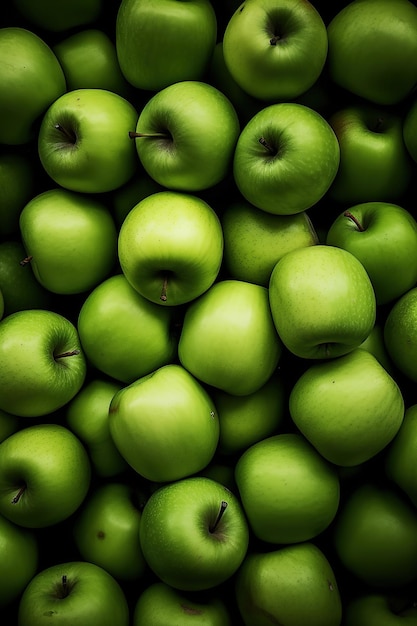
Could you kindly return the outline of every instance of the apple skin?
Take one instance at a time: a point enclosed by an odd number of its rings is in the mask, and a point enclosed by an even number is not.
[[[417,507],[417,466],[416,462],[417,458],[417,404],[412,404],[406,408],[403,422],[397,434],[387,449],[384,458],[384,465],[386,474],[391,481],[408,497],[415,507]]]
[[[114,190],[126,183],[133,175],[136,169],[137,155],[128,134],[137,121],[137,111],[131,103],[120,95],[105,89],[84,88],[67,92],[55,100],[49,107],[42,118],[38,135],[38,152],[40,161],[47,174],[56,184],[72,191],[84,193],[103,193]]]
[[[388,354],[398,371],[411,381],[417,382],[417,287],[412,287],[397,300],[393,302],[386,316],[384,326],[384,341]]]
[[[57,58],[47,43],[35,33],[25,28],[9,26],[0,29],[0,81],[3,87],[0,99],[0,144],[15,145],[29,144],[36,136],[38,121],[52,103],[66,91],[66,83],[64,73]]]
[[[342,603],[337,581],[330,562],[322,551],[314,543],[305,542],[263,552],[253,552],[248,554],[237,574],[235,581],[235,595],[244,626],[267,626],[274,623],[278,624],[320,626],[340,626],[342,617]]]
[[[234,11],[227,23],[223,38],[223,46],[225,63],[237,84],[248,94],[261,100],[270,101],[291,101],[305,92],[314,84],[321,74],[325,64],[328,47],[326,26],[321,16],[314,6],[308,1],[295,3],[290,0],[247,0]]]
[[[34,532],[19,526],[11,522],[5,517],[0,514],[0,549],[2,556],[0,563],[0,608],[8,606],[17,600],[37,571],[39,562],[39,547],[37,538]]]
[[[80,27],[93,22],[99,18],[104,5],[104,0],[61,0],[58,6],[53,0],[37,0],[36,5],[30,0],[12,0],[13,5],[16,7],[23,17],[31,22],[35,28],[38,28],[55,33],[58,33]]]
[[[86,362],[75,326],[65,317],[53,311],[47,310],[36,309],[18,311],[3,318],[0,322],[0,386],[2,390],[0,409],[22,417],[38,417],[47,415],[62,407],[78,393],[84,383],[87,371]]]
[[[186,591],[197,591],[214,588],[232,577],[240,566],[247,552],[249,540],[249,532],[245,516],[238,499],[224,486],[209,478],[193,476],[162,486],[152,493],[143,509],[140,528],[140,541],[145,559],[151,569],[161,581],[179,590]],[[219,521],[219,511],[223,512]]]
[[[44,288],[53,293],[69,295],[83,293],[93,288],[108,276],[116,265],[117,259],[117,230],[111,213],[103,201],[85,194],[77,193],[60,187],[42,192],[31,199],[22,210],[19,221],[21,238],[27,254],[31,259],[31,264],[35,277]]]
[[[127,81],[136,88],[156,92],[172,84],[185,80],[201,80],[205,75],[217,37],[217,22],[215,10],[209,0],[194,0],[183,3],[170,0],[122,0],[119,5],[115,27],[115,39],[119,65]]]
[[[151,195],[141,200],[127,215],[119,231],[118,244],[118,254],[120,266],[124,275],[135,290],[153,303],[163,306],[176,306],[188,303],[206,291],[216,280],[222,264],[224,241],[221,223],[214,209],[200,197],[182,192],[165,190]]]
[[[393,439],[399,430],[404,418],[404,399],[400,388],[396,382],[370,352],[358,348],[343,356],[325,361],[320,361],[311,365],[301,374],[291,389],[289,399],[289,409],[292,420],[300,431],[320,453],[325,458],[336,465],[350,467],[363,463],[382,451]]]
[[[115,394],[110,404],[109,413],[109,424],[110,432],[116,446],[129,465],[140,475],[153,482],[163,482],[174,481],[196,473],[208,465],[213,457],[217,447],[219,435],[219,423],[215,407],[211,398],[205,389],[187,370],[176,362],[162,367],[125,387]]]
[[[411,603],[407,606],[402,606],[398,611],[397,603],[391,599],[391,595],[382,593],[376,591],[365,593],[362,595],[349,599],[344,608],[344,622],[345,626],[414,626],[417,619],[417,607]]]
[[[281,215],[295,214],[311,208],[323,197],[330,187],[338,170],[340,158],[340,148],[335,133],[329,124],[318,112],[307,106],[293,102],[285,102],[268,105],[255,114],[241,130],[235,149],[233,163],[233,176],[239,191],[246,200],[255,206],[269,213]]]
[[[356,348],[367,338],[376,321],[376,298],[371,281],[362,263],[352,254],[346,250],[333,246],[320,244],[292,250],[279,260],[272,271],[269,283],[269,299],[273,320],[280,339],[289,351],[300,358],[309,359],[325,359],[343,355]]]
[[[243,281],[231,280],[220,280],[212,285],[209,290],[193,302],[189,303],[185,312],[178,347],[178,356],[181,364],[203,383],[222,390],[233,395],[242,396],[253,393],[262,387],[274,372],[281,358],[282,346],[274,326],[269,305],[267,288]]]
[[[219,89],[205,82],[193,80],[184,80],[170,85],[154,94],[145,104],[141,110],[136,124],[130,129],[135,140],[138,156],[145,170],[157,183],[171,190],[190,192],[198,192],[213,187],[225,178],[231,165],[236,144],[240,131],[240,122],[236,111],[231,102]]]
[[[0,444],[0,513],[12,522],[24,527],[36,529],[49,527],[65,520],[76,511],[83,501],[90,487],[91,467],[88,455],[80,440],[67,428],[59,424],[42,423],[23,428],[11,435]]]
[[[19,236],[19,217],[22,209],[35,193],[35,169],[29,155],[23,152],[17,152],[5,149],[0,154],[0,237],[3,239]]]
[[[396,373],[394,366],[386,348],[384,340],[384,327],[382,322],[377,321],[367,338],[358,347],[369,352],[374,356],[390,375],[394,378]]]
[[[39,571],[26,588],[20,600],[18,610],[18,626],[47,626],[52,618],[57,626],[85,626],[98,623],[102,626],[129,626],[129,606],[121,585],[104,569],[92,563],[85,561],[70,561],[54,564]]]
[[[381,201],[358,203],[339,214],[331,224],[327,233],[326,244],[343,248],[358,258],[368,273],[374,289],[377,306],[393,302],[414,286],[417,281],[417,221],[407,209],[399,205]]]

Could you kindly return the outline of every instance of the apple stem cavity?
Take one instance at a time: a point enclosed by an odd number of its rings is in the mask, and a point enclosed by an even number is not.
[[[270,42],[269,42],[271,46],[276,46],[278,42],[281,38],[281,36],[279,35],[274,35],[270,40]]]
[[[16,495],[12,498],[11,503],[13,504],[17,504],[22,496],[26,489],[26,485],[22,485],[24,486],[21,486]]]
[[[160,298],[161,301],[166,302],[167,300],[167,293],[168,281],[168,277],[166,276],[164,276],[162,288]]]
[[[130,139],[139,138],[169,138],[170,136],[166,133],[161,133],[157,132],[153,133],[142,133],[134,131],[129,131],[129,137]]]
[[[365,230],[361,223],[359,221],[349,210],[345,211],[343,215],[353,221],[357,228],[359,232],[364,232]]]
[[[61,353],[57,355],[54,355],[54,359],[57,360],[57,359],[69,357],[74,356],[80,354],[80,350],[78,349],[74,349],[74,350]]]
[[[223,516],[228,505],[228,504],[224,499],[221,503],[219,511],[214,522],[215,523],[211,525],[209,529],[210,533],[214,533],[216,530]]]
[[[21,266],[24,266],[28,264],[32,261],[33,257],[34,256],[27,256],[19,262]]]
[[[276,149],[267,142],[264,137],[260,137],[258,141],[271,155],[276,155],[277,152]]]
[[[60,124],[58,123],[56,124],[55,125],[55,129],[62,133],[65,137],[71,144],[75,144],[77,140],[77,136],[76,135],[73,131],[69,130]]]

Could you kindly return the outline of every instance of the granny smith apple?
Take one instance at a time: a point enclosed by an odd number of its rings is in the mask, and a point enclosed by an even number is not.
[[[211,461],[217,448],[219,435],[219,423],[214,403],[203,385],[179,364],[173,363],[164,366],[126,386],[116,393],[111,401],[109,411],[109,424],[110,432],[116,446],[129,465],[140,475],[151,481],[158,482],[174,481],[193,474],[203,469]]]
[[[225,179],[231,165],[240,130],[240,122],[236,111],[231,102],[219,89],[208,83],[196,80],[185,80],[169,85],[155,93],[145,104],[140,112],[136,123],[132,124],[130,136],[134,140],[139,158],[145,170],[156,182],[169,189],[190,192],[196,192],[211,188]],[[185,4],[173,0],[169,0],[169,4]]]
[[[110,211],[104,202],[87,194],[78,193],[58,187],[40,193],[32,198],[24,207],[20,215],[19,223],[21,238],[27,254],[30,259],[34,275],[42,286],[50,292],[60,294],[75,294],[85,292],[93,288],[108,276],[116,265],[117,259],[117,229]]]
[[[51,104],[66,92],[66,84],[64,72],[56,56],[45,40],[34,32],[25,28],[14,26],[7,26],[0,29],[0,81],[3,87],[0,98],[0,144],[17,145],[28,144],[36,137],[39,120]]]
[[[23,592],[27,585],[37,572],[39,561],[40,552],[38,539],[33,531],[17,525],[11,522],[4,516],[0,514],[0,549],[2,557],[0,561],[0,608],[6,607],[16,601]]]
[[[105,89],[82,88],[66,92],[49,106],[42,119],[38,135],[38,150],[40,161],[46,173],[56,184],[72,191],[88,193],[103,193],[114,190],[128,181],[134,175],[137,158],[135,147],[130,140],[128,133],[137,123],[137,113],[133,104],[118,94]]]
[[[317,203],[329,189],[338,171],[340,156],[340,148],[335,134],[329,123],[314,109],[295,102],[282,102],[268,105],[252,116],[240,133],[234,153],[233,166],[234,179],[239,191],[246,200],[255,206],[269,213],[281,215],[295,214],[308,209]]]
[[[403,422],[397,434],[386,450],[384,461],[385,470],[388,477],[410,499],[413,505],[417,507],[417,456],[416,452],[417,448],[417,404],[412,404],[406,408]]]
[[[207,291],[194,301],[188,304],[185,312],[178,345],[178,356],[181,363],[194,376],[205,384],[213,386],[233,395],[242,396],[253,393],[262,387],[274,372],[280,360],[282,352],[282,344],[274,326],[268,298],[268,289],[260,285],[237,280],[217,280]]]
[[[416,383],[417,379],[417,287],[414,286],[392,303],[385,319],[384,328],[384,340],[387,351],[396,368],[408,379]]]
[[[361,594],[349,599],[344,608],[344,618],[346,626],[412,626],[416,623],[417,617],[417,607],[413,601],[403,602],[401,597],[399,601],[389,593],[384,593],[377,590]]]
[[[23,17],[33,24],[33,28],[54,32],[68,31],[74,28],[76,29],[93,22],[99,18],[104,6],[104,0],[61,0],[58,6],[53,0],[37,0],[36,5],[29,0],[13,0],[13,3]]]
[[[253,551],[247,555],[235,578],[235,594],[241,617],[244,626],[257,626],[271,624],[278,624],[320,626],[340,626],[342,617],[342,598],[332,565],[322,550],[312,542],[303,542],[266,551]]]
[[[309,359],[324,359],[342,355],[359,346],[371,332],[376,320],[376,297],[371,281],[363,265],[351,252],[335,246],[321,244],[294,249],[283,256],[275,265],[270,277],[268,292],[273,320],[280,339],[289,351],[299,357]]]
[[[92,563],[80,560],[53,564],[40,570],[26,588],[20,600],[18,608],[18,626],[45,626],[52,618],[57,626],[66,626],[78,624],[82,626],[97,624],[104,626],[129,626],[129,607],[126,596],[120,584],[104,569]]]
[[[89,364],[99,371],[122,383],[131,383],[141,376],[148,374],[158,368],[174,361],[177,353],[177,341],[174,329],[175,317],[172,307],[161,307],[139,294],[131,285],[123,274],[119,273],[109,277],[94,288],[87,296],[81,305],[78,316],[77,327],[82,347]]]
[[[225,62],[233,78],[245,92],[256,98],[267,101],[291,101],[309,89],[321,75],[326,60],[328,47],[326,26],[319,12],[312,3],[307,1],[295,3],[291,0],[247,0],[237,8],[228,21],[223,38],[223,46]]]
[[[224,243],[222,227],[218,216],[212,207],[200,197],[182,192],[165,190],[146,197],[133,207],[126,217],[119,230],[118,247],[119,262],[124,275],[135,290],[150,301],[161,305],[174,306],[188,303],[206,291],[216,280],[222,264]]]
[[[298,378],[290,391],[289,402],[290,416],[297,427],[324,458],[337,465],[344,466],[353,466],[361,464],[370,459],[387,447],[400,429],[404,416],[404,398],[398,384],[370,352],[358,348],[342,356],[310,365]]]
[[[63,315],[49,310],[36,309],[18,311],[3,318],[0,322],[0,409],[24,417],[37,417],[49,414],[62,407],[75,396],[84,383],[87,368],[85,357],[82,351],[76,327]]]
[[[90,486],[91,468],[88,455],[80,440],[67,428],[59,424],[51,423],[43,423],[25,427],[12,434],[0,444],[0,513],[12,522],[24,527],[35,529],[49,527],[65,520],[77,510],[86,496]]]
[[[214,588],[231,578],[239,568],[247,552],[249,541],[249,530],[243,510],[237,497],[224,486],[209,478],[201,477],[189,477],[162,486],[152,493],[146,502],[142,515],[140,527],[140,541],[145,559],[151,569],[161,581],[177,589],[185,591],[196,591]]]
[[[3,238],[15,237],[19,235],[19,217],[22,209],[35,193],[35,169],[29,154],[22,152],[17,152],[8,149],[0,151],[0,236]]]
[[[115,40],[119,65],[127,81],[136,88],[156,92],[174,83],[185,80],[200,80],[204,78],[217,37],[217,20],[215,11],[210,0],[193,0],[185,2],[179,2],[175,0],[122,0],[119,5],[115,27]]]

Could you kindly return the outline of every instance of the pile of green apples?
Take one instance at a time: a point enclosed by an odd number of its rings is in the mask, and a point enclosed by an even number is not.
[[[0,622],[5,626],[401,626],[417,624],[417,0],[74,0],[10,0],[0,11]]]

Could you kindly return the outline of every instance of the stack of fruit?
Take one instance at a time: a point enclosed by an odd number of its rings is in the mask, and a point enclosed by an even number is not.
[[[393,626],[417,623],[417,221],[415,180],[417,167],[417,0],[157,0],[12,0],[1,10],[0,45],[0,615],[3,626],[85,625],[116,626]]]

